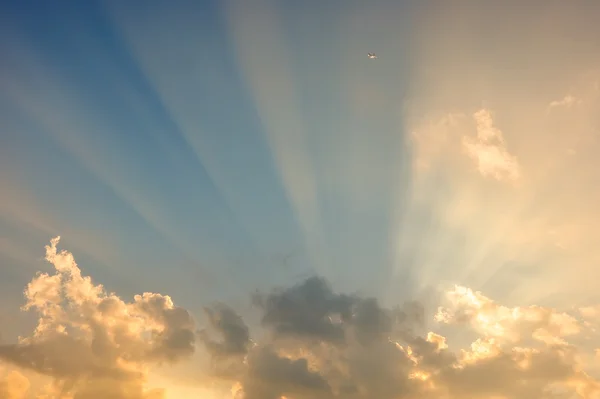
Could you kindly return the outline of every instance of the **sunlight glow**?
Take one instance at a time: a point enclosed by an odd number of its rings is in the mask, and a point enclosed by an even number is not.
[[[143,7],[126,2],[40,5],[40,13],[17,1],[0,5],[0,171],[0,399],[202,399],[534,398],[600,399],[600,164],[600,1],[548,1],[522,5],[447,0],[440,2],[278,2],[274,0],[211,0],[199,2],[147,2]]]

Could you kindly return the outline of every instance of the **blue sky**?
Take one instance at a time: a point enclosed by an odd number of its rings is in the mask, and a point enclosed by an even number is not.
[[[199,2],[128,4],[117,2],[88,2],[35,5],[25,2],[4,5],[2,81],[2,168],[7,187],[14,187],[14,201],[3,214],[2,231],[9,243],[18,242],[31,260],[50,234],[61,234],[64,243],[79,251],[88,272],[119,292],[135,292],[164,285],[177,292],[178,300],[197,300],[197,295],[215,298],[293,280],[327,264],[332,277],[353,276],[345,283],[354,289],[373,290],[389,276],[390,258],[386,255],[391,213],[399,206],[391,194],[408,179],[409,160],[396,113],[403,97],[402,69],[409,67],[400,53],[379,64],[368,61],[364,52],[409,45],[409,39],[378,39],[384,29],[371,21],[349,21],[334,3],[316,13],[310,8],[282,2],[276,9],[280,26],[274,43],[253,42],[263,56],[250,67],[282,75],[293,94],[266,86],[258,101],[237,52],[225,8],[220,2]],[[300,194],[289,187],[267,132],[275,122],[303,143],[287,151],[303,159],[315,193],[314,206],[294,202]],[[352,111],[346,80],[350,79],[379,90],[389,84],[392,73],[395,89],[357,113]],[[19,288],[29,278],[20,263],[3,253],[11,268],[3,268],[3,282]],[[13,204],[29,215],[34,210],[44,218],[44,226],[27,225],[10,208]],[[314,212],[320,226],[308,227],[305,212]],[[276,121],[265,113],[285,115],[286,120]],[[259,37],[265,33],[253,27],[250,33]],[[378,266],[362,268],[365,261]]]

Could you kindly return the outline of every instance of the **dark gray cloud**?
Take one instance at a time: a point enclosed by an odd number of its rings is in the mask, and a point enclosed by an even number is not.
[[[139,377],[137,373],[132,374],[118,367],[115,363],[114,358],[109,351],[104,352],[80,339],[75,339],[66,335],[58,335],[51,338],[28,343],[1,345],[0,350],[0,359],[27,369],[60,379],[89,377],[94,378],[109,378],[117,380],[125,380]]]
[[[206,331],[201,331],[200,335],[202,340],[209,351],[214,356],[220,358],[230,356],[242,356],[246,354],[251,344],[249,329],[246,325],[241,317],[232,309],[226,305],[219,304],[212,307],[206,307],[204,310],[211,327],[222,339],[219,341],[212,340]]]
[[[277,399],[283,395],[292,395],[299,398],[304,397],[308,398],[331,397],[331,389],[326,379],[317,372],[309,371],[307,359],[291,359],[279,356],[276,352],[269,347],[262,347],[253,351],[248,358],[248,370],[243,385],[246,399]]]
[[[352,307],[356,300],[351,296],[334,293],[329,285],[324,279],[317,277],[311,277],[300,284],[280,292],[274,292],[268,295],[257,295],[254,302],[264,310],[262,321],[263,325],[270,328],[278,335],[284,337],[295,337],[320,340],[331,342],[343,342],[345,338],[345,333],[341,323],[336,323],[336,318],[345,321],[350,319],[352,314]]]
[[[357,340],[363,345],[367,345],[373,342],[385,339],[390,336],[395,321],[394,314],[381,308],[377,300],[373,298],[367,298],[356,302],[353,316],[351,320]]]
[[[422,311],[418,304],[412,303],[392,309],[384,309],[376,299],[336,293],[323,278],[312,277],[299,284],[267,294],[255,295],[253,299],[262,311],[262,325],[273,333],[267,341],[249,350],[244,370],[240,370],[238,362],[235,369],[243,385],[246,399],[259,399],[278,398],[282,395],[294,398],[332,398],[336,397],[359,398],[370,397],[395,398],[416,390],[416,384],[407,375],[413,364],[407,354],[399,349],[390,339],[395,335],[407,335],[411,325],[422,322]],[[208,350],[221,360],[225,352],[220,345],[231,346],[226,338],[222,343],[204,340]],[[235,315],[235,330],[247,332],[247,328],[239,316]],[[224,336],[223,329],[210,317],[212,326]],[[216,315],[211,311],[210,316]]]
[[[265,295],[256,294],[253,301],[263,310],[262,324],[273,331],[279,337],[309,339],[334,343],[345,343],[350,327],[355,338],[366,344],[374,340],[388,337],[396,329],[402,326],[409,329],[413,326],[423,322],[423,306],[416,302],[408,302],[391,310],[382,308],[376,298],[364,298],[354,295],[335,293],[327,281],[319,277],[311,277],[300,284]]]
[[[312,277],[300,284],[265,295],[258,295],[253,298],[263,313],[262,326],[273,332],[251,347],[237,346],[234,342],[246,342],[248,330],[240,316],[231,317],[234,334],[221,333],[225,338],[220,347],[210,340],[204,342],[216,357],[239,352],[222,348],[249,348],[243,361],[228,363],[233,367],[218,370],[220,375],[241,382],[240,399],[278,399],[282,396],[294,399],[314,398],[323,399],[365,399],[369,398],[388,399],[414,398],[483,399],[493,396],[519,399],[552,397],[549,388],[557,384],[567,392],[600,392],[599,386],[578,369],[576,358],[567,347],[543,346],[536,348],[513,348],[485,338],[475,341],[471,349],[456,352],[449,350],[444,337],[430,332],[425,338],[416,333],[424,324],[425,309],[417,302],[409,302],[391,309],[382,307],[376,299],[336,293],[324,279]],[[228,331],[213,321],[218,330]],[[593,398],[585,393],[582,398]]]
[[[157,294],[152,294],[146,293],[136,303],[140,310],[164,326],[163,330],[159,332],[153,332],[154,338],[154,348],[152,348],[150,355],[155,359],[173,362],[177,361],[182,358],[188,357],[194,353],[195,347],[195,324],[189,312],[185,309],[170,304],[170,298]]]

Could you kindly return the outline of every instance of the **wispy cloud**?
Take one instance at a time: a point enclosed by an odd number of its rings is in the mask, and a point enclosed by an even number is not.
[[[582,101],[569,94],[562,98],[564,99],[551,101],[548,107],[548,112],[550,112],[552,108],[559,107],[564,107],[569,108],[576,105],[581,104]]]
[[[449,113],[437,119],[421,126],[411,134],[415,152],[415,167],[418,173],[433,171],[432,168],[444,168],[449,161],[455,166],[461,164],[458,152],[463,153],[474,162],[479,173],[484,177],[489,177],[499,180],[517,180],[521,174],[520,166],[516,156],[510,154],[502,131],[495,126],[491,111],[484,108],[472,114],[472,124],[464,113]],[[459,169],[453,172],[460,173]]]
[[[463,145],[468,155],[476,162],[479,172],[485,177],[492,177],[499,180],[507,179],[512,180],[518,179],[520,175],[520,171],[519,164],[516,157],[508,152],[502,132],[494,126],[491,112],[486,109],[482,109],[473,114],[476,125],[476,137],[466,136],[463,137]]]

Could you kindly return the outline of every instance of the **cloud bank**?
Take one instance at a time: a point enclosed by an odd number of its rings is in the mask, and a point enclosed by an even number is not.
[[[71,252],[57,250],[58,236],[46,248],[46,260],[54,266],[54,274],[39,273],[26,287],[24,310],[35,311],[39,317],[35,330],[15,343],[0,345],[0,361],[10,367],[0,370],[0,399],[34,398],[41,399],[157,399],[165,397],[165,390],[147,388],[148,371],[158,364],[184,362],[195,353],[197,339],[211,359],[207,370],[210,379],[233,387],[226,397],[237,399],[430,398],[434,399],[491,398],[576,398],[592,399],[600,397],[600,383],[585,370],[590,365],[582,359],[593,353],[599,306],[588,306],[571,313],[539,306],[507,307],[467,287],[456,286],[446,292],[431,321],[426,318],[427,311],[418,302],[409,302],[390,308],[385,307],[375,298],[337,292],[321,277],[311,277],[297,285],[254,295],[251,300],[260,312],[260,329],[252,331],[241,315],[228,305],[220,303],[204,307],[205,329],[197,331],[191,313],[173,304],[169,296],[145,292],[128,303],[82,274]],[[25,372],[45,376],[51,383],[43,390],[33,391]]]
[[[416,333],[423,330],[423,309],[411,303],[392,309],[383,308],[376,299],[335,293],[323,279],[313,277],[296,286],[259,296],[255,301],[262,311],[262,323],[269,333],[244,353],[238,352],[225,359],[219,351],[217,360],[228,370],[215,369],[215,375],[232,379],[239,383],[234,397],[250,399],[307,398],[504,398],[596,398],[600,393],[598,382],[584,372],[576,347],[566,341],[588,330],[583,319],[553,309],[536,306],[509,308],[465,287],[458,286],[447,292],[444,302],[435,315],[436,328],[454,327],[473,335],[473,341],[463,348],[436,332]],[[234,332],[240,330],[238,317],[230,332],[219,329],[225,347],[239,347]]]

